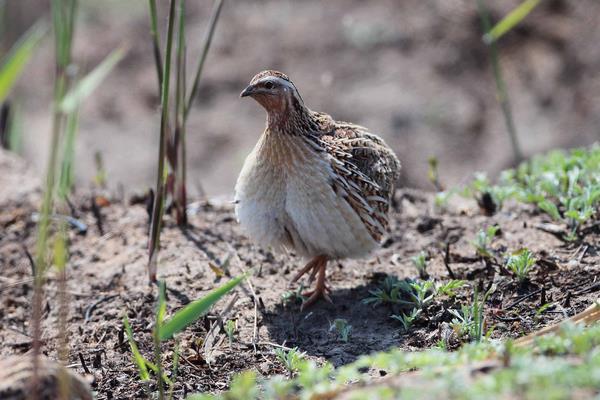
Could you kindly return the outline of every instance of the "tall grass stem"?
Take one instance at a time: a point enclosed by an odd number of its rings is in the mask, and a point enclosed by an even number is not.
[[[496,92],[497,98],[502,110],[507,131],[512,149],[514,162],[515,166],[523,160],[523,154],[519,143],[511,106],[505,82],[502,73],[499,60],[499,54],[495,40],[492,41],[488,44],[489,48],[490,56],[496,88]],[[482,25],[486,35],[491,31],[492,27],[490,19],[489,12],[484,0],[477,0],[477,3]]]

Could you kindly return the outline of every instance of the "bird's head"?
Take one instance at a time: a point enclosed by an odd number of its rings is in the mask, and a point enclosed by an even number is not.
[[[280,72],[272,70],[267,70],[261,72],[254,76],[249,85],[241,92],[240,97],[251,97],[264,107],[266,111],[270,114],[284,113],[289,110],[303,107],[303,101],[292,81],[284,74]]]

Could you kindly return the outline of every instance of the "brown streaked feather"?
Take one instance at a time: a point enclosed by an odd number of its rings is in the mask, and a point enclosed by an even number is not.
[[[344,122],[338,122],[328,115],[324,113],[311,112],[311,116],[320,129],[306,136],[312,142],[325,150],[330,156],[331,165],[335,175],[332,184],[332,189],[339,195],[343,197],[358,214],[374,239],[378,241],[386,234],[389,226],[388,215],[396,181],[399,177],[400,169],[400,163],[393,152],[381,138],[368,132],[364,127]]]

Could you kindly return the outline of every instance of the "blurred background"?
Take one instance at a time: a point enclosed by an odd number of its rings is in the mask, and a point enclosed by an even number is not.
[[[264,69],[278,69],[290,76],[310,108],[331,114],[334,118],[361,124],[383,137],[403,162],[402,185],[433,189],[427,178],[428,157],[438,158],[442,182],[447,186],[463,183],[476,171],[485,171],[492,175],[512,164],[513,157],[498,99],[475,0],[381,0],[374,2],[359,0],[227,0],[223,9],[203,74],[197,101],[188,121],[188,191],[193,195],[232,197],[234,183],[245,159],[264,128],[265,113],[254,101],[237,97],[254,74]],[[499,41],[499,52],[521,146],[526,156],[553,148],[585,145],[600,140],[600,3],[596,0],[544,0],[519,26]],[[159,133],[158,91],[151,44],[147,0],[82,0],[73,56],[84,74],[123,42],[130,46],[129,53],[82,108],[77,149],[77,184],[90,185],[96,172],[94,154],[101,153],[110,187],[123,186],[126,193],[141,192],[154,184]],[[40,47],[10,98],[19,115],[20,143],[17,150],[42,174],[46,165],[51,124],[50,108],[54,70],[50,37]],[[2,54],[40,17],[49,13],[48,0],[2,0],[1,48]],[[188,73],[193,73],[209,18],[212,0],[188,1]],[[515,0],[488,1],[495,22],[521,2]],[[160,30],[165,31],[167,1],[159,1]]]

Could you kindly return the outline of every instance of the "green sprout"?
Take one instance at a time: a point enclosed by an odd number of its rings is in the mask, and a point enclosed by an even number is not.
[[[477,255],[478,255],[484,258],[494,258],[492,251],[490,247],[491,243],[498,232],[500,228],[498,225],[488,227],[486,230],[481,229],[477,234],[476,239],[471,243],[475,246]]]
[[[472,301],[469,305],[461,305],[460,310],[452,309],[448,310],[454,317],[451,322],[451,325],[455,332],[461,337],[466,337],[471,341],[480,342],[486,334],[485,331],[485,319],[483,314],[485,301],[494,288],[491,288],[481,299],[476,289]]]
[[[409,330],[413,324],[413,323],[420,315],[422,311],[422,310],[415,308],[408,314],[403,313],[399,315],[391,315],[391,318],[395,319],[401,322],[403,329],[405,332]]]
[[[536,260],[532,253],[526,248],[512,254],[507,260],[506,265],[507,269],[514,273],[518,281],[522,283],[526,281],[532,268],[535,264]]]
[[[330,324],[330,328],[329,331],[331,331],[335,330],[338,334],[340,338],[343,342],[348,342],[349,336],[351,332],[352,328],[352,326],[348,324],[348,321],[344,319],[336,319]]]
[[[435,288],[433,282],[427,281],[420,282],[407,279],[400,281],[397,277],[387,276],[383,282],[381,287],[371,291],[369,297],[363,300],[363,303],[376,305],[389,303],[398,305],[408,310],[415,308],[421,309],[427,306],[433,299],[435,295]]]
[[[225,325],[224,328],[228,338],[230,348],[232,347],[232,343],[234,339],[234,336],[237,330],[237,325],[236,321],[232,320],[228,320]]]
[[[424,281],[422,282],[412,282],[410,285],[413,291],[410,296],[414,303],[417,308],[422,309],[426,307],[434,298],[436,293],[434,283],[430,281]]]
[[[285,291],[282,295],[282,299],[285,305],[292,304],[297,304],[301,303],[306,300],[306,297],[301,294],[304,290],[304,286],[300,285],[294,290],[289,290]]]
[[[411,260],[413,264],[417,270],[420,278],[424,280],[428,279],[430,277],[429,276],[426,270],[427,270],[427,253],[423,251],[421,251],[418,255],[411,257]]]
[[[456,290],[464,286],[467,283],[463,280],[450,280],[450,281],[444,284],[442,284],[438,285],[436,290],[438,294],[445,295],[452,297],[456,296]]]
[[[306,354],[303,352],[298,351],[298,347],[292,349],[276,348],[275,350],[275,354],[280,362],[284,365],[290,375],[291,375],[299,370]]]

